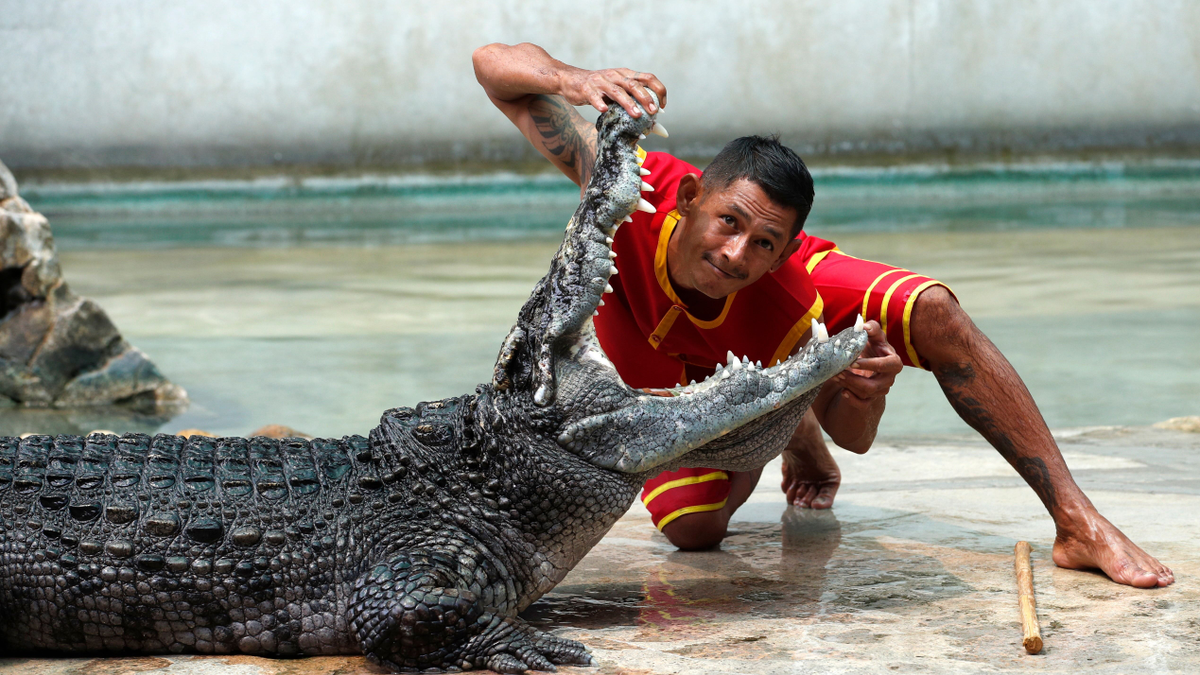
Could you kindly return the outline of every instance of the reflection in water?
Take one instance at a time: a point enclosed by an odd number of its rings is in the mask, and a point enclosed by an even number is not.
[[[824,590],[828,564],[842,542],[842,526],[833,509],[799,509],[789,506],[782,516],[782,548],[780,569],[782,578],[795,586],[795,594],[805,602],[818,602]]]
[[[0,410],[0,436],[19,436],[28,432],[52,435],[85,435],[96,430],[105,430],[120,433],[135,432],[153,434],[172,418],[171,413],[149,414],[125,407],[96,407],[72,409],[43,409],[14,407]]]

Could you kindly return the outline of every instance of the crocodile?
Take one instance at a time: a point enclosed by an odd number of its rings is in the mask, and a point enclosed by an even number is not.
[[[335,439],[224,438],[102,434],[0,438],[0,648],[4,653],[67,654],[235,653],[283,657],[356,653],[391,670],[555,670],[555,664],[593,664],[583,644],[534,629],[517,614],[554,587],[629,508],[643,482],[656,472],[691,465],[742,471],[760,467],[780,452],[824,381],[849,366],[867,344],[860,326],[830,337],[819,324],[808,344],[790,359],[769,367],[730,355],[727,363],[703,382],[650,393],[625,385],[595,338],[592,318],[616,271],[612,234],[636,208],[647,209],[636,145],[657,123],[653,114],[630,115],[618,105],[598,118],[599,141],[595,169],[547,274],[537,283],[500,349],[491,379],[467,395],[387,410],[371,433]]]

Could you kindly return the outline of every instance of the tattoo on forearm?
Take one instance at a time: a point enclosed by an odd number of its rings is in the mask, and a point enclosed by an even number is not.
[[[568,168],[578,173],[582,184],[587,185],[594,162],[594,152],[579,130],[576,123],[584,118],[560,96],[537,95],[530,104],[529,109],[531,116],[547,150],[560,162]]]
[[[954,409],[960,417],[987,439],[992,444],[1005,460],[1009,462],[1026,481],[1039,497],[1048,510],[1053,511],[1057,506],[1057,495],[1047,466],[1041,458],[1020,457],[1015,443],[996,423],[983,403],[969,394],[969,387],[974,383],[975,373],[970,364],[955,364],[941,368],[936,374],[940,386]]]

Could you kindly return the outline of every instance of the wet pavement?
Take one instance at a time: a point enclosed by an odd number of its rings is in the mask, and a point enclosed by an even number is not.
[[[1054,530],[1036,497],[992,450],[975,437],[942,436],[881,442],[865,456],[838,455],[845,478],[833,511],[788,510],[778,489],[779,461],[768,466],[758,489],[734,519],[733,532],[719,551],[678,553],[651,525],[638,504],[561,584],[524,614],[534,625],[586,643],[599,661],[599,668],[563,668],[570,673],[753,673],[1024,672],[1167,673],[1200,671],[1200,544],[1194,534],[1200,507],[1200,433],[1156,428],[1105,427],[1056,431],[1068,465],[1101,512],[1175,571],[1176,583],[1164,589],[1140,590],[1113,584],[1097,573],[1058,569],[1049,559]],[[73,674],[134,673],[207,674],[376,673],[362,658],[327,658],[281,661],[242,657],[150,657],[135,659],[0,660],[3,673]],[[1012,546],[1021,538],[1033,544],[1034,582],[1045,649],[1036,657],[1023,653],[1013,569]]]

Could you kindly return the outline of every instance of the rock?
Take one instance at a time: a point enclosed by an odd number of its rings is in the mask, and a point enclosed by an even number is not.
[[[177,432],[175,435],[189,438],[193,436],[212,437],[216,437],[215,434],[199,429],[185,429]]]
[[[1186,416],[1173,418],[1152,425],[1156,428],[1195,433],[1200,433],[1200,416]]]
[[[269,424],[258,429],[247,435],[247,438],[264,437],[277,439],[290,438],[300,438],[312,440],[313,436],[284,425],[273,424]]]
[[[102,308],[93,301],[73,294],[63,278],[48,221],[17,195],[17,185],[10,172],[0,163],[0,396],[25,406],[65,408],[117,405],[160,413],[180,410],[188,401],[185,391],[167,380],[145,354],[127,343]]]
[[[17,196],[18,192],[16,181],[9,169],[0,161],[0,202]]]

